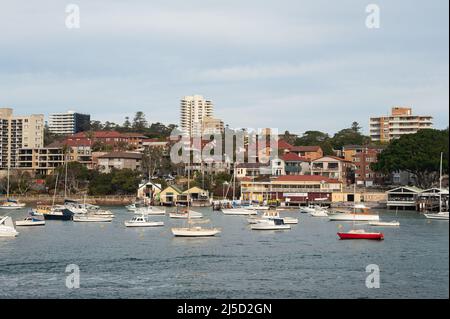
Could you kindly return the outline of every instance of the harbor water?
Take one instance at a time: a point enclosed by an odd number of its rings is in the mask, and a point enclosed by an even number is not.
[[[316,218],[296,212],[282,212],[280,215],[298,217],[300,222],[287,231],[252,231],[243,216],[226,216],[209,208],[197,208],[216,226],[222,228],[222,234],[213,238],[173,238],[169,227],[184,224],[183,220],[172,220],[165,216],[152,216],[151,220],[164,220],[165,227],[131,229],[124,226],[124,222],[134,216],[121,207],[110,207],[116,216],[112,223],[79,223],[48,220],[46,226],[24,227],[18,228],[19,236],[12,239],[0,238],[0,298],[379,298],[449,298],[449,221],[427,220],[419,213],[380,211],[380,219],[385,220],[399,219],[401,227],[377,228],[359,224],[357,228],[375,229],[384,233],[385,241],[340,241],[336,231],[352,229],[352,222],[331,222],[326,218]],[[71,273],[66,271],[67,265],[76,265],[80,271],[80,288],[70,289],[66,285],[66,279]],[[365,271],[370,264],[379,268],[380,288],[368,288],[365,281],[372,273]],[[11,212],[0,212],[17,220],[26,216],[27,209]]]

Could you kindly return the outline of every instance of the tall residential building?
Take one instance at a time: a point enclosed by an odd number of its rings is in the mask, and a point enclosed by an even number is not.
[[[416,133],[421,129],[432,128],[432,116],[420,116],[412,114],[412,109],[408,107],[393,107],[390,116],[374,117],[370,118],[369,128],[370,126],[370,136],[373,142],[374,141],[388,142],[398,138],[406,134],[412,134]]]
[[[204,118],[209,117],[213,117],[213,105],[211,100],[205,100],[203,96],[197,95],[193,96],[186,96],[182,98],[181,103],[181,108],[180,112],[181,114],[180,127],[183,133],[190,136],[198,136],[202,134],[202,130],[203,122]]]
[[[86,131],[90,129],[90,115],[77,113],[73,111],[69,111],[66,113],[57,113],[49,115],[49,131],[52,133],[62,135],[70,135],[75,134],[79,132]]]
[[[12,108],[0,108],[0,169],[4,169],[17,166],[17,157],[21,148],[42,148],[44,145],[44,115],[14,116]]]
[[[224,131],[224,122],[221,120],[216,118],[210,117],[206,117],[203,119],[202,126],[202,134],[206,135],[209,134],[222,134]]]

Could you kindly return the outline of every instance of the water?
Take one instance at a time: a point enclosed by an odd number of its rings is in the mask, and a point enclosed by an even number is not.
[[[444,221],[429,221],[415,213],[399,213],[401,228],[377,228],[385,233],[385,241],[339,241],[336,234],[339,224],[349,229],[352,223],[334,222],[289,211],[281,215],[300,217],[300,223],[290,231],[276,232],[271,231],[261,232],[249,230],[245,217],[223,215],[208,208],[198,208],[217,226],[222,227],[223,233],[217,238],[174,238],[169,230],[171,226],[183,224],[182,220],[173,220],[163,216],[156,216],[151,219],[165,221],[167,226],[160,228],[130,229],[124,227],[123,222],[133,215],[118,207],[110,209],[116,214],[115,221],[106,224],[48,221],[45,227],[20,228],[19,238],[11,239],[0,238],[0,298],[449,298],[449,223]],[[379,265],[381,288],[369,290],[365,284],[368,264]],[[80,267],[80,289],[66,288],[66,267],[71,263]],[[394,212],[380,212],[382,220],[396,219]],[[19,219],[27,215],[25,211],[9,212],[13,219]]]

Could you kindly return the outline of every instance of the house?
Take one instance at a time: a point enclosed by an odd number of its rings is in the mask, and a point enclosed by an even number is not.
[[[406,186],[402,186],[393,189],[386,192],[387,194],[387,205],[388,209],[396,209],[398,208],[404,210],[416,210],[417,202],[420,194],[423,190],[419,188],[415,187]]]
[[[148,138],[138,133],[122,133],[115,131],[89,131],[87,132],[80,132],[67,137],[66,142],[91,143],[91,145],[98,143],[112,147],[113,149],[122,148],[126,146],[130,149],[137,149],[141,147],[144,139]]]
[[[201,189],[202,188],[196,187],[191,187],[191,188],[187,190],[182,193],[183,194],[181,195],[186,197],[186,201],[189,194],[190,201],[191,206],[209,206],[211,203],[209,193],[209,191]],[[180,202],[180,200],[177,201]]]
[[[269,164],[257,163],[240,163],[236,165],[236,176],[237,178],[250,177],[257,177],[262,175],[261,172],[261,168],[269,168]]]
[[[307,158],[311,161],[318,159],[323,157],[324,155],[322,148],[319,146],[293,146],[290,150],[291,153],[294,153],[301,157]]]
[[[97,166],[100,172],[105,173],[109,173],[113,169],[119,169],[117,170],[126,169],[137,170],[141,168],[142,160],[143,155],[139,153],[125,152],[112,152],[98,157],[98,162]]]
[[[161,193],[162,189],[161,184],[151,183],[153,182],[149,182],[145,183],[139,184],[137,194],[137,198],[142,199],[146,199],[155,200],[157,196]]]
[[[171,185],[166,188],[159,193],[159,197],[157,194],[157,199],[159,199],[160,204],[164,206],[174,206],[178,201],[178,197],[183,193],[182,190],[177,187],[173,185]]]
[[[294,153],[288,153],[281,157],[285,164],[285,171],[286,175],[302,175],[309,174],[310,172],[310,160],[304,157],[301,157]]]
[[[325,176],[330,178],[337,179],[344,183],[351,184],[352,182],[353,172],[355,165],[351,162],[343,159],[339,157],[333,156],[327,156],[311,161],[311,175],[316,175]]]

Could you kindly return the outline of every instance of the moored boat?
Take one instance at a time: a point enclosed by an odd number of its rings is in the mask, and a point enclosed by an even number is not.
[[[400,226],[400,222],[396,221],[388,221],[390,222],[384,221],[372,221],[368,223],[370,224],[368,225],[372,226],[389,227],[396,227]]]
[[[153,221],[149,220],[147,216],[143,215],[139,216],[134,216],[131,220],[127,221],[124,222],[125,226],[128,227],[153,227],[164,226],[164,222],[160,221]]]
[[[19,233],[16,230],[13,222],[11,218],[12,217],[6,216],[2,217],[0,217],[0,237],[14,237],[18,236]]]
[[[370,212],[369,208],[362,204],[355,204],[353,210],[354,211],[341,211],[343,212],[338,211],[335,213],[329,215],[329,220],[332,221],[379,221],[379,215],[377,214],[370,213]]]
[[[190,218],[193,219],[198,219],[203,218],[203,214],[199,212],[191,210],[181,210],[183,211],[178,211],[169,213],[169,217],[171,218],[178,219],[188,219],[190,214]]]
[[[111,222],[113,218],[111,217],[102,216],[88,213],[89,214],[75,214],[73,217],[73,221],[76,222]]]
[[[21,209],[25,207],[27,205],[24,203],[20,203],[19,201],[12,199],[7,199],[7,200],[1,203],[0,204],[0,209],[11,210]]]
[[[385,238],[384,237],[383,233],[377,232],[367,232],[364,230],[351,230],[347,232],[339,232],[337,233],[339,237],[341,240],[356,239],[379,240],[383,240]]]
[[[16,227],[19,226],[44,226],[45,224],[45,220],[33,214],[30,214],[22,220],[16,221],[15,223]]]
[[[257,223],[253,224],[250,226],[252,230],[287,230],[291,229],[291,226],[285,224],[282,218],[273,218],[269,219],[262,219],[257,222]]]

